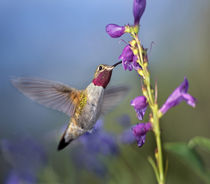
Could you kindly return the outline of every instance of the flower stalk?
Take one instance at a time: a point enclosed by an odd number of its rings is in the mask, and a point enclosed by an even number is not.
[[[137,57],[138,59],[137,61],[141,67],[142,68],[137,71],[143,78],[143,85],[146,87],[143,87],[143,93],[147,99],[149,106],[152,112],[152,116],[150,118],[150,122],[152,123],[153,129],[153,133],[154,131],[157,147],[157,157],[156,159],[158,171],[158,180],[159,184],[164,184],[165,182],[165,178],[164,173],[162,148],[161,139],[161,135],[159,123],[159,113],[158,105],[156,102],[155,98],[154,91],[151,87],[150,73],[147,67],[148,66],[147,63],[144,63],[144,59],[143,52],[146,52],[141,45],[137,34],[133,32],[132,36],[136,42],[136,45],[138,49],[138,53]]]
[[[106,28],[106,32],[113,38],[121,37],[123,34],[128,33],[131,35],[132,39],[124,48],[121,55],[119,56],[119,60],[121,60],[124,70],[132,71],[133,69],[139,74],[143,81],[142,84],[142,90],[143,96],[139,96],[133,99],[130,105],[134,107],[137,117],[141,122],[148,106],[150,107],[151,111],[149,118],[149,122],[145,123],[139,123],[132,127],[132,131],[135,138],[139,147],[142,147],[146,139],[146,135],[148,131],[153,131],[155,138],[157,147],[154,155],[156,162],[150,157],[148,159],[149,163],[151,164],[158,182],[160,184],[165,184],[165,175],[163,154],[162,150],[161,135],[159,120],[168,110],[184,101],[190,106],[195,107],[196,103],[196,99],[187,92],[189,86],[187,78],[185,77],[183,82],[175,89],[165,102],[159,110],[157,99],[157,81],[155,84],[155,91],[151,86],[150,73],[148,69],[148,63],[147,50],[142,46],[138,35],[140,28],[139,28],[141,16],[143,15],[146,5],[146,0],[134,0],[133,5],[134,25],[119,26],[115,24],[109,24]],[[166,168],[167,171],[167,165]]]

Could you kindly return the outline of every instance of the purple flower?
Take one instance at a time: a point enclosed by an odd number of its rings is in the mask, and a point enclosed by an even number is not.
[[[106,31],[112,38],[116,38],[120,37],[124,34],[125,28],[124,26],[120,26],[115,24],[108,24],[106,27]]]
[[[131,128],[127,128],[129,129],[124,130],[120,136],[119,137],[119,141],[124,144],[131,144],[135,141],[135,137],[133,133],[132,132]]]
[[[28,138],[23,138],[15,140],[15,142],[13,142],[6,140],[2,140],[0,143],[0,148],[6,161],[11,165],[12,169],[13,170],[9,176],[8,175],[7,181],[9,184],[9,181],[21,181],[21,183],[36,183],[36,177],[38,169],[40,169],[44,162],[46,162],[46,157],[45,153],[40,145],[32,139]]]
[[[120,125],[124,128],[126,128],[130,126],[131,124],[130,116],[126,114],[121,115],[118,119],[117,117],[117,119]]]
[[[127,45],[123,50],[121,55],[119,57],[120,60],[122,60],[122,64],[124,68],[124,70],[127,70],[127,68],[130,72],[133,68],[132,64],[134,55],[130,47],[130,45]]]
[[[139,120],[142,120],[145,113],[148,105],[147,100],[145,96],[139,96],[135,98],[136,99],[131,100],[131,106],[133,106],[137,114]]]
[[[11,171],[6,181],[5,180],[5,184],[21,184],[21,180],[17,174],[13,171]]]
[[[119,56],[119,60],[122,60],[122,64],[124,68],[124,70],[127,70],[127,68],[130,72],[133,68],[133,64],[132,66],[134,55],[130,47],[130,45],[127,45],[123,50],[121,55]]]
[[[193,106],[191,107],[195,107],[196,103],[196,99],[188,93],[187,93],[189,85],[188,82],[187,78],[185,77],[183,82],[182,82],[180,86],[178,86],[168,98],[161,108],[160,111],[163,115],[164,114],[171,108],[177,105],[183,101],[186,101],[188,105]]]
[[[101,158],[101,155],[107,156],[111,156],[116,155],[119,151],[116,139],[113,135],[107,132],[103,129],[103,121],[99,119],[91,132],[88,132],[80,137],[78,141],[81,143],[78,150],[74,150],[71,156],[72,156],[72,160],[77,167],[79,167],[79,169],[83,168],[84,169],[85,168],[95,173],[100,176],[104,176],[106,174],[106,170],[107,170],[106,166]]]
[[[81,137],[81,141],[88,152],[93,152],[97,154],[110,155],[114,155],[118,152],[118,148],[114,137],[113,135],[104,131],[98,131],[96,132],[88,133]]]
[[[123,115],[118,118],[118,120],[119,124],[125,129],[122,133],[118,135],[118,141],[121,143],[126,144],[130,144],[134,142],[135,140],[135,138],[131,130],[131,122],[130,117],[126,114]]]
[[[81,143],[83,144],[86,149],[86,151],[93,153],[94,152],[97,154],[109,155],[113,155],[117,153],[118,153],[118,147],[114,136],[111,134],[105,131],[102,126],[103,126],[103,122],[102,120],[98,120],[91,133],[89,132],[88,132],[79,138]]]
[[[133,5],[133,12],[134,20],[134,24],[137,25],[139,24],[140,20],[141,17],[144,12],[146,5],[146,0],[134,0]]]
[[[71,155],[72,163],[73,161],[74,165],[79,172],[80,172],[85,169],[94,173],[98,176],[104,177],[106,175],[107,171],[106,165],[105,165],[103,161],[99,156],[98,154],[88,152],[85,147],[84,147],[78,146],[80,147],[75,147],[73,151],[72,149]]]
[[[133,54],[133,51],[131,49],[129,43],[123,50],[121,55],[119,56],[119,60],[122,60],[122,64],[125,71],[126,70],[132,71],[133,69],[137,70],[141,69],[140,65],[137,62],[137,56]]]
[[[136,125],[132,128],[133,133],[137,141],[137,143],[139,147],[143,146],[143,145],[145,142],[146,137],[146,133],[152,129],[152,126],[150,122],[146,123],[140,123]]]

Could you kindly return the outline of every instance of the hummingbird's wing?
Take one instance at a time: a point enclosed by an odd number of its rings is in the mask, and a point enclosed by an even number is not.
[[[128,93],[129,91],[129,87],[125,86],[119,86],[117,87],[112,87],[108,89],[106,89],[104,93],[104,97],[102,107],[102,114],[106,114],[107,112],[111,110],[121,102],[125,97]]]
[[[26,96],[35,101],[41,104],[51,108],[62,112],[70,116],[72,116],[74,113],[76,106],[76,105],[79,100],[80,95],[80,91],[58,82],[34,78],[25,78],[19,77],[21,78],[12,79],[12,84],[20,91]]]

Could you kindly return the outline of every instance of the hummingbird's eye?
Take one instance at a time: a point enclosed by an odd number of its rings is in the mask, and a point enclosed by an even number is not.
[[[104,68],[100,65],[98,69],[99,71],[103,69]]]

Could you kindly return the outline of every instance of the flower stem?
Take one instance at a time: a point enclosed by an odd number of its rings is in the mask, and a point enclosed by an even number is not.
[[[159,111],[158,106],[156,102],[153,89],[151,88],[150,75],[150,74],[147,67],[147,63],[144,63],[143,51],[143,47],[142,47],[139,39],[137,34],[134,34],[132,35],[137,44],[138,54],[138,61],[141,67],[141,68],[138,72],[143,78],[145,87],[146,87],[144,92],[143,90],[143,92],[146,97],[149,104],[150,108],[152,112],[152,116],[151,120],[150,120],[153,126],[153,133],[154,131],[157,147],[157,155],[156,157],[158,172],[154,173],[156,174],[158,173],[159,174],[158,181],[159,184],[163,184],[165,183],[165,179],[163,163],[163,158],[161,140],[161,135],[159,123]]]
[[[154,131],[156,140],[157,148],[157,158],[156,158],[159,171],[160,177],[159,175],[160,180],[159,184],[163,184],[165,183],[165,179],[163,163],[162,144],[161,146],[161,136],[159,124],[158,109],[159,108],[155,108],[154,110],[153,108],[153,117],[154,119],[153,124],[155,125],[154,127]]]

